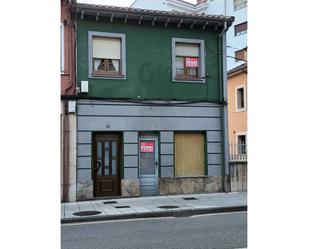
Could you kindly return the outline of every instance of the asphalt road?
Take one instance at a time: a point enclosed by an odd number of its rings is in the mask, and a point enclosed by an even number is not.
[[[200,248],[207,249],[247,248],[247,212],[240,212],[238,213],[228,213],[177,218],[165,218],[134,220],[112,221],[98,222],[94,223],[66,224],[62,225],[61,230],[62,237],[61,241],[62,245],[62,249],[122,249],[180,249],[196,249]]]

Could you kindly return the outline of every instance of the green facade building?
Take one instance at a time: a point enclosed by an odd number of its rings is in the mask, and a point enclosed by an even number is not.
[[[225,32],[233,21],[233,17],[200,15],[83,4],[77,4],[74,13],[76,21],[77,39],[77,80],[78,92],[76,113],[77,119],[77,164],[76,168],[77,180],[76,191],[78,200],[109,196],[140,196],[223,191],[226,186],[225,181],[228,175],[227,156],[226,78],[225,51]]]

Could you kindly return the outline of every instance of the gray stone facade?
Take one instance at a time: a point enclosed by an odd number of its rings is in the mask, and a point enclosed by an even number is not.
[[[91,180],[88,181],[80,182],[77,183],[77,200],[93,199],[93,181]]]
[[[247,162],[240,162],[236,163],[230,163],[230,178],[231,188],[231,192],[246,192],[247,190]]]
[[[222,192],[222,176],[205,176],[203,177],[184,177],[180,178],[164,177],[159,179],[159,191],[160,195],[183,194],[203,193],[207,193]]]
[[[139,179],[122,179],[121,182],[121,196],[128,197],[135,197],[140,196],[140,183]]]
[[[157,134],[159,138],[159,179],[158,194],[206,193],[222,191],[221,180],[222,158],[221,143],[222,143],[220,119],[220,105],[211,103],[200,103],[184,104],[173,101],[173,105],[164,104],[163,102],[157,101],[161,105],[143,104],[123,102],[112,102],[96,100],[77,100],[77,122],[76,161],[77,187],[76,192],[77,200],[89,199],[93,198],[93,182],[91,178],[92,142],[92,134],[95,132],[119,133],[122,137],[123,147],[121,162],[121,196],[140,196],[140,190],[138,149],[138,139],[141,134],[148,132]],[[174,158],[174,132],[196,131],[205,133],[207,141],[205,141],[208,176],[203,177],[179,178],[174,178],[175,165]]]

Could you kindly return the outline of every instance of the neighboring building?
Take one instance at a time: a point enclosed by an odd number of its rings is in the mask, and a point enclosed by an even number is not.
[[[170,11],[179,12],[186,12],[194,14],[201,14],[205,13],[206,9],[208,8],[208,4],[206,0],[197,0],[197,4],[193,4],[189,2],[181,0],[135,0],[131,5],[130,7],[133,8],[149,9],[158,10]]]
[[[138,196],[210,192],[221,192],[226,187],[224,183],[228,175],[227,140],[226,80],[224,67],[225,45],[224,33],[233,21],[233,17],[188,14],[85,4],[77,4],[75,11],[77,27],[77,86],[79,90],[77,98],[77,122],[76,126],[77,162],[76,168],[77,200],[89,199],[108,196]]]
[[[76,199],[76,143],[75,135],[76,129],[76,119],[75,110],[76,101],[71,99],[76,95],[75,53],[75,38],[74,19],[72,19],[71,12],[74,7],[75,0],[61,0],[61,13],[60,36],[61,51],[60,60],[61,82],[61,141],[60,145],[61,151],[61,201],[75,201]]]
[[[247,141],[247,64],[242,64],[244,65],[239,66],[228,72],[228,97],[229,129],[229,140],[231,144],[240,146],[233,148],[235,154],[246,154],[246,148],[240,145],[246,145]]]

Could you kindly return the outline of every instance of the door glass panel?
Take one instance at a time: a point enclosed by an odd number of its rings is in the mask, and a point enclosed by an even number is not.
[[[105,150],[109,150],[109,142],[105,142]]]
[[[117,154],[117,148],[116,143],[114,140],[112,143],[112,157],[115,157]]]
[[[109,150],[105,150],[104,166],[105,168],[105,175],[109,175],[109,169],[110,161],[109,154]]]
[[[112,175],[116,175],[116,160],[112,160]]]
[[[155,175],[155,152],[154,148],[155,144],[153,140],[153,143],[148,144],[144,144],[146,145],[142,148],[142,151],[140,147],[140,175]],[[142,141],[140,142],[144,142],[148,143],[146,141]],[[142,143],[140,143],[140,146],[141,146]],[[150,147],[154,146],[153,147],[153,148]]]
[[[102,143],[101,142],[97,142],[97,158],[101,158],[102,156]]]
[[[96,174],[97,176],[101,176],[102,174],[102,160],[97,160],[96,162],[96,166],[95,171],[96,169]]]
[[[105,167],[105,176],[109,176],[109,167]]]

